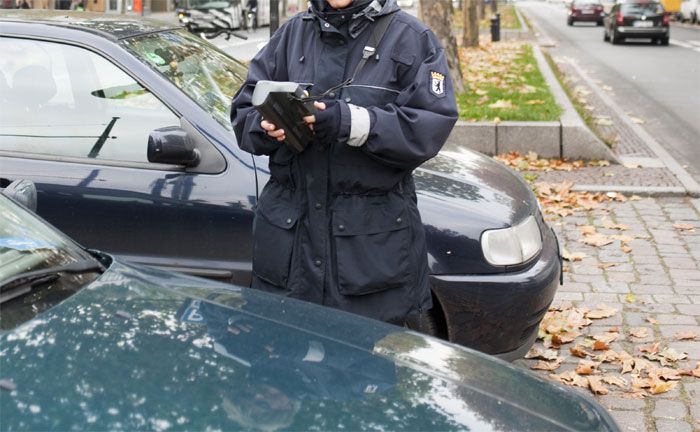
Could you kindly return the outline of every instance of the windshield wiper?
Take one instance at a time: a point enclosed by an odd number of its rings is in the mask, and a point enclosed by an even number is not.
[[[76,274],[95,271],[104,271],[104,266],[96,260],[80,260],[61,266],[52,267],[23,273],[14,276],[0,282],[0,304],[31,291],[34,286],[54,280],[61,276],[60,273],[69,273]]]

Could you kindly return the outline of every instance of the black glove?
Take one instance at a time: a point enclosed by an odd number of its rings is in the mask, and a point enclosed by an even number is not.
[[[315,115],[314,131],[317,140],[323,144],[329,144],[336,141],[340,132],[341,115],[340,104],[336,101],[327,101],[325,111],[317,110],[314,115]]]

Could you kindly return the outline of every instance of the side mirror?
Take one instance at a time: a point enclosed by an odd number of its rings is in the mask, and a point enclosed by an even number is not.
[[[29,180],[16,180],[11,183],[1,191],[2,194],[19,203],[33,212],[36,212],[37,206],[37,192],[35,184]]]
[[[166,164],[183,165],[187,167],[193,167],[198,165],[200,161],[200,153],[189,138],[185,130],[179,127],[172,126],[156,129],[150,133],[148,141],[147,157],[149,162]]]

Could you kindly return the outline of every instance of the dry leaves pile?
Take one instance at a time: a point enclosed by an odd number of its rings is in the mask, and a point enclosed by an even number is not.
[[[594,160],[588,161],[578,160],[570,161],[566,159],[552,159],[540,158],[536,152],[531,151],[522,156],[519,152],[513,152],[505,153],[494,156],[495,159],[509,167],[519,171],[573,171],[588,166],[588,167],[595,166],[600,167],[609,166],[610,162],[606,160]]]
[[[622,194],[613,192],[603,193],[577,192],[571,190],[573,182],[567,181],[560,183],[556,183],[538,182],[534,184],[535,192],[543,207],[545,214],[555,215],[560,217],[564,217],[572,215],[577,211],[588,211],[597,209],[604,203],[613,201],[620,202],[624,202],[629,199]],[[630,200],[636,200],[641,199],[634,195]]]
[[[519,72],[532,71],[533,65],[525,65],[525,69],[515,62],[522,56],[525,43],[517,41],[508,41],[504,42],[494,43],[487,42],[476,48],[460,49],[459,53],[460,61],[463,66],[463,78],[470,88],[477,91],[482,84],[492,85],[504,89],[518,87],[522,94],[533,93],[536,89],[523,86],[525,80]]]
[[[543,342],[544,349],[533,347],[524,358],[539,359],[530,369],[553,372],[559,369],[565,359],[572,356],[580,359],[575,369],[548,375],[551,379],[568,385],[587,388],[596,395],[603,395],[618,391],[623,397],[638,398],[667,392],[673,389],[683,376],[700,378],[700,363],[696,364],[694,369],[680,362],[686,359],[687,355],[668,347],[664,347],[658,342],[642,346],[634,345],[633,354],[623,350],[613,351],[610,346],[615,341],[637,343],[639,339],[649,337],[652,330],[646,327],[640,327],[624,330],[617,327],[611,327],[601,333],[584,335],[586,328],[596,320],[612,317],[618,313],[617,309],[601,305],[594,309],[574,307],[570,302],[564,302],[561,306],[550,308],[541,323],[538,336]],[[675,333],[675,340],[693,340],[698,337],[693,331]],[[646,320],[652,324],[657,323],[651,316]],[[560,351],[564,350],[564,355],[560,357]]]

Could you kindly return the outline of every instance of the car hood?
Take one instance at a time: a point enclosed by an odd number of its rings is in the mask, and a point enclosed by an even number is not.
[[[122,263],[114,262],[107,272],[69,299],[16,329],[0,334],[1,430],[137,429],[174,430],[286,429],[359,430],[372,429],[405,430],[467,429],[490,430],[615,430],[614,423],[600,407],[588,399],[487,356],[393,326],[282,297]]]
[[[536,198],[528,186],[519,176],[497,161],[471,150],[462,149],[458,151],[444,151],[418,168],[414,174],[418,198],[418,204],[426,233],[431,271],[434,274],[480,274],[501,272],[505,269],[490,266],[484,260],[479,240],[483,231],[508,227],[521,222],[526,216],[538,214]]]

